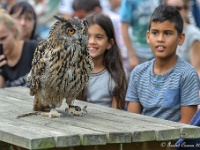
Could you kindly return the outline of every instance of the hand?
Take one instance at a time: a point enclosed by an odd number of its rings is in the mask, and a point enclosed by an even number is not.
[[[0,55],[0,68],[6,64],[8,62],[5,60],[5,56],[4,55]]]
[[[139,60],[137,56],[131,55],[131,58],[129,55],[129,65],[131,70],[137,65],[139,64]]]

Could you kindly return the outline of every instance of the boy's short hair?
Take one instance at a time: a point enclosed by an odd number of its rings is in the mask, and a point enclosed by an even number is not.
[[[178,32],[179,36],[182,33],[183,29],[183,21],[182,17],[176,7],[172,6],[165,5],[161,5],[157,7],[154,11],[150,19],[149,26],[149,31],[151,27],[151,23],[154,22],[163,22],[167,20],[175,24],[175,27]]]

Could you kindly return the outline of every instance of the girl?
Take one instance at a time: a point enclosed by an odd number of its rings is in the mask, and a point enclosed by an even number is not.
[[[12,86],[25,86],[27,85],[26,78],[26,74],[30,71],[31,67],[31,63],[33,58],[33,54],[38,43],[35,41],[28,41],[20,40],[19,34],[19,30],[16,27],[15,21],[13,19],[5,10],[1,9],[0,10],[0,43],[2,46],[3,50],[3,54],[0,54],[0,88]]]
[[[88,83],[83,91],[82,95],[79,99],[85,100],[89,102],[119,109],[124,109],[126,89],[127,89],[127,81],[125,72],[123,68],[119,47],[117,46],[114,32],[113,25],[110,18],[100,13],[96,14],[89,15],[86,19],[88,22],[89,42],[88,44],[89,52],[92,57],[94,65],[94,68],[91,75]]]

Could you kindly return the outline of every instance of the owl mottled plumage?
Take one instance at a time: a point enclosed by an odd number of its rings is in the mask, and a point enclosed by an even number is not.
[[[32,68],[28,76],[28,80],[30,83],[30,94],[35,96],[33,110],[37,111],[41,111],[47,108],[54,108],[62,106],[63,99],[66,99],[67,104],[71,106],[72,102],[83,88],[85,84],[89,79],[90,72],[92,71],[93,67],[91,56],[89,54],[87,46],[88,44],[88,28],[86,20],[70,19],[66,19],[62,17],[54,16],[58,20],[52,27],[48,38],[40,43],[36,49],[32,63]]]

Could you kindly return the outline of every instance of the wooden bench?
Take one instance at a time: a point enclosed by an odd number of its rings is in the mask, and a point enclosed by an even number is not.
[[[81,101],[76,100],[75,104],[82,107],[86,105],[88,113],[84,116],[71,116],[66,114],[61,118],[51,118],[34,115],[17,119],[17,116],[25,113],[32,112],[33,97],[29,95],[29,89],[22,87],[17,87],[11,88],[0,89],[0,144],[1,150],[8,149],[23,150],[28,149],[33,150],[43,150],[41,149],[56,150],[131,150],[136,149],[140,150],[155,149],[175,149],[174,141],[180,138],[188,138],[186,139],[200,138],[200,128],[198,127],[164,120],[131,113],[124,111],[110,108]],[[64,102],[59,111],[63,112],[67,106]]]

